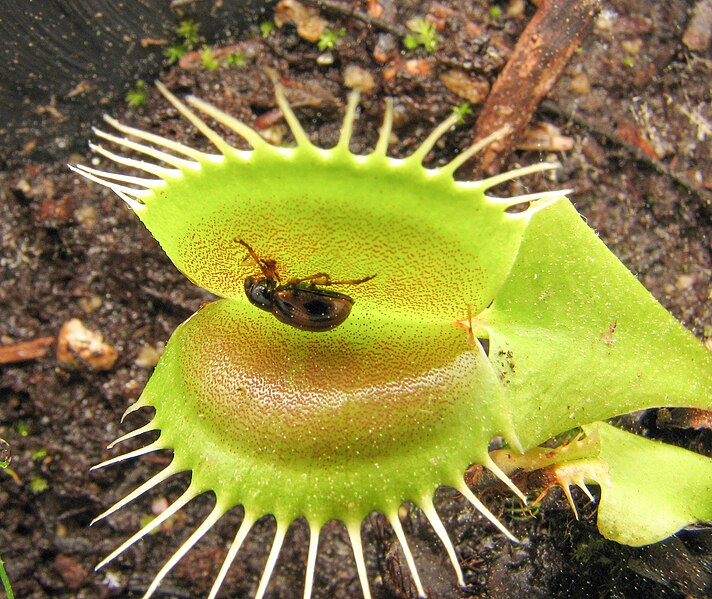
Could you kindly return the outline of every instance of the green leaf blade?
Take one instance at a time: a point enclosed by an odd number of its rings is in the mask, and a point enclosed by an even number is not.
[[[665,310],[603,244],[567,200],[560,200],[533,215],[522,241],[520,252],[510,275],[490,308],[479,319],[490,333],[490,354],[507,389],[518,434],[524,447],[531,447],[561,432],[586,423],[649,407],[668,406],[709,407],[712,396],[712,354]]]

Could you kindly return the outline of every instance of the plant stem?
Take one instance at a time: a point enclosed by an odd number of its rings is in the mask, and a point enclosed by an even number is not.
[[[14,594],[12,590],[8,576],[4,566],[4,562],[0,556],[0,579],[4,588],[7,598],[8,599],[14,599]]]

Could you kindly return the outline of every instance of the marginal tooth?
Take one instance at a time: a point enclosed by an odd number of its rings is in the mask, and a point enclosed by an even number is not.
[[[462,569],[454,547],[445,528],[436,511],[431,496],[426,496],[421,499],[419,505],[420,509],[424,512],[434,530],[443,544],[447,552],[456,574],[458,583],[461,587],[465,585]]]
[[[400,521],[397,510],[386,514],[386,515],[392,526],[400,544],[410,571],[414,581],[419,597],[425,597],[426,595],[416,568],[415,562]]]
[[[312,591],[316,561],[318,549],[319,537],[321,528],[319,525],[310,522],[310,535],[305,577],[305,584],[303,596],[303,599],[310,599]]]
[[[118,556],[146,535],[159,526],[197,496],[197,491],[190,485],[187,490],[172,504],[165,510],[122,544],[95,567],[95,570],[98,570]]]
[[[576,520],[579,520],[579,515],[573,498],[571,493],[570,484],[563,484],[562,489],[573,512],[575,516]]]
[[[582,476],[581,479],[577,481],[575,481],[575,483],[586,495],[592,503],[595,503],[595,499],[594,497],[583,480]]]
[[[112,142],[116,144],[146,155],[166,163],[180,170],[196,170],[200,168],[200,163],[195,161],[177,157],[161,150],[111,134],[105,132],[94,128],[94,132],[97,136]],[[131,167],[138,168],[161,177],[165,176],[170,177],[173,171],[164,167],[143,161],[136,160],[125,157],[106,150],[100,146],[89,145],[95,151],[118,163]]]
[[[120,191],[116,190],[117,189],[112,189],[134,212],[138,213],[146,207],[144,203],[137,202],[126,195]]]
[[[263,599],[265,593],[280,551],[289,524],[278,520],[275,536],[255,597],[255,599]]]
[[[558,169],[562,166],[558,163],[553,163],[543,162],[532,165],[516,169],[493,176],[473,183],[475,187],[486,190],[491,188],[501,183],[534,173]]]
[[[95,465],[90,468],[91,471],[97,470],[117,463],[126,460],[135,458],[159,450],[164,449],[163,445],[156,441],[144,447],[115,457]]]
[[[171,169],[141,160],[135,160],[115,153],[95,144],[90,143],[89,147],[92,151],[118,163],[132,168],[136,168],[161,178],[169,178],[176,172],[175,169]],[[89,175],[83,173],[89,180]]]
[[[348,533],[350,538],[355,559],[359,578],[361,585],[364,599],[371,599],[369,584],[364,556],[360,530],[360,522],[352,522],[346,524]]]
[[[119,437],[110,443],[107,447],[109,450],[113,448],[117,445],[125,441],[150,431],[157,430],[152,424],[152,421],[143,426],[136,429]]]
[[[298,146],[313,146],[292,109],[285,97],[283,86],[278,82],[274,81],[275,91],[275,96],[279,107],[282,112],[287,123],[293,135]]]
[[[461,494],[467,498],[474,507],[504,534],[507,538],[516,543],[520,544],[520,541],[510,532],[504,526],[476,496],[472,493],[463,480],[457,482],[457,486],[455,487]]]
[[[164,97],[188,120],[223,154],[228,154],[236,150],[215,131],[211,128],[182,102],[175,96],[161,83],[157,81],[156,86]]]
[[[185,145],[151,133],[132,127],[123,124],[109,116],[105,115],[104,120],[113,127],[123,133],[142,139],[151,143],[171,150],[181,154],[199,162],[203,160],[210,159],[211,155],[200,151]]]
[[[127,408],[124,412],[121,417],[120,422],[124,423],[123,422],[127,416],[136,411],[149,405],[141,399],[143,398],[139,398],[139,399]]]
[[[208,599],[215,599],[226,576],[241,546],[254,524],[255,520],[254,515],[246,511],[242,521],[231,544],[217,577],[214,582],[209,594]]]
[[[129,190],[131,191],[130,195],[136,197],[145,197],[149,196],[153,193],[148,190],[134,190],[111,182],[81,170],[72,166],[68,166],[71,170],[80,175],[101,185],[110,189],[115,193],[135,211],[139,211],[145,207],[143,203],[138,202],[127,194],[124,190]]]
[[[348,102],[340,134],[339,140],[336,146],[338,148],[348,151],[351,139],[356,112],[360,97],[359,91],[354,89],[349,95]]]
[[[389,97],[390,98],[386,98],[385,107],[382,125],[379,130],[379,135],[377,143],[373,153],[377,155],[386,156],[391,134],[393,121],[393,99]]]
[[[156,486],[175,474],[181,471],[175,464],[175,462],[171,462],[167,467],[146,481],[138,487],[91,521],[90,526],[105,518],[123,507]]]
[[[520,499],[524,505],[528,505],[528,500],[521,490],[516,486],[508,475],[487,455],[482,461],[482,465],[489,470],[515,494]]]
[[[545,201],[558,199],[574,192],[575,190],[571,188],[566,189],[540,192],[511,197],[509,198],[503,198],[492,196],[486,196],[487,200],[492,203],[504,205],[508,207],[528,202],[538,202],[542,200]]]
[[[588,460],[584,459],[556,465],[554,471],[557,483],[563,489],[570,506],[578,520],[579,516],[571,493],[571,486],[574,484],[584,492],[590,501],[595,503],[596,499],[591,493],[586,484],[586,479],[595,481],[599,484],[607,478],[608,474],[606,466],[596,459]]]
[[[143,599],[149,599],[158,587],[160,583],[171,570],[185,555],[210,529],[225,513],[222,505],[218,503],[211,512],[201,524],[193,533],[179,548],[164,565],[156,575],[151,584],[143,596]]]
[[[120,181],[137,185],[140,185],[149,189],[160,187],[164,187],[166,184],[165,180],[161,179],[149,179],[142,177],[131,176],[123,174],[104,171],[78,164],[75,171],[80,171],[80,174],[89,173],[105,179]],[[180,171],[175,170],[176,177],[180,175]]]
[[[231,116],[225,113],[208,103],[193,96],[188,96],[186,99],[189,103],[210,116],[245,139],[251,145],[253,149],[263,146],[268,145],[258,132]]]
[[[455,125],[456,125],[460,117],[456,114],[452,114],[435,128],[419,147],[412,153],[409,159],[422,164],[423,161],[438,140]]]
[[[469,147],[458,155],[450,162],[441,168],[442,171],[452,174],[470,158],[481,151],[488,146],[497,141],[507,136],[511,132],[512,126],[506,125]]]

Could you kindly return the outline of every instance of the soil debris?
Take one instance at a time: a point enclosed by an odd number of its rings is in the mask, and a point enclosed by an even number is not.
[[[29,341],[4,345],[0,346],[0,364],[8,364],[37,359],[44,356],[55,341],[54,337],[49,336],[47,337],[42,337]]]

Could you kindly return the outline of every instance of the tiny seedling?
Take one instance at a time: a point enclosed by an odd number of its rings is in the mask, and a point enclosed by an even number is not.
[[[261,35],[264,39],[267,39],[275,28],[275,24],[271,21],[261,22],[259,27]]]
[[[321,52],[333,49],[340,38],[344,37],[346,34],[346,30],[342,28],[336,31],[328,29],[321,34],[317,42],[317,47]]]
[[[244,55],[238,52],[234,52],[229,54],[225,60],[226,64],[229,66],[243,67],[247,63]]]
[[[210,46],[203,46],[200,52],[200,56],[201,64],[206,70],[213,71],[217,70],[219,68],[220,64],[219,60],[217,59],[213,50]]]
[[[413,19],[407,23],[407,27],[412,33],[407,34],[402,41],[407,50],[414,50],[421,46],[428,54],[436,51],[441,41],[442,41],[434,26],[423,18]]]
[[[176,64],[188,51],[184,45],[180,44],[175,44],[167,47],[164,51],[164,56],[168,65]]]
[[[190,20],[184,20],[180,22],[175,31],[176,42],[164,49],[164,55],[166,62],[169,66],[178,62],[185,54],[196,49],[197,47],[204,39],[199,33],[200,25],[194,21]]]
[[[500,19],[502,16],[502,9],[499,5],[495,5],[489,8],[489,15],[491,19],[496,20]]]
[[[30,489],[33,494],[39,494],[46,490],[49,486],[48,481],[44,478],[38,475],[32,475],[29,482]]]
[[[135,84],[134,88],[129,91],[126,96],[126,101],[131,108],[137,108],[147,104],[148,96],[145,82],[139,79]]]
[[[457,117],[456,123],[459,125],[464,124],[466,118],[472,114],[472,109],[469,103],[465,101],[460,104],[452,109],[452,113]]]
[[[203,37],[199,34],[200,25],[194,21],[190,20],[182,20],[176,29],[176,35],[182,42],[183,47],[188,51],[194,50],[203,40]]]

